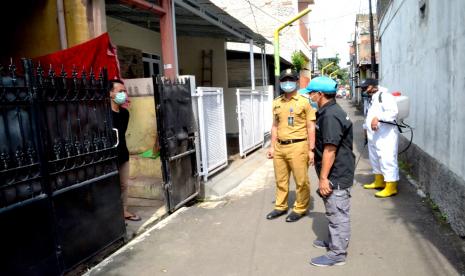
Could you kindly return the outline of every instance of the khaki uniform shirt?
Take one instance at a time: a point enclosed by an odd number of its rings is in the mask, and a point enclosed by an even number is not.
[[[307,122],[314,121],[316,120],[316,110],[312,108],[307,98],[298,94],[296,94],[287,101],[285,95],[282,95],[274,99],[273,104],[273,116],[278,125],[277,132],[277,137],[279,140],[302,139],[306,139],[308,135],[307,130]],[[292,116],[292,120],[288,118]]]

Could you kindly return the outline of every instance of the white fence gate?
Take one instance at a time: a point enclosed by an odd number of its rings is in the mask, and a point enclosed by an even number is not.
[[[272,86],[266,86],[268,87],[264,87],[263,104],[264,128],[264,136],[271,135],[271,130],[273,122],[272,108],[272,104],[274,99],[273,97],[274,87]]]
[[[194,110],[199,127],[200,143],[200,165],[201,163],[199,174],[207,181],[208,177],[223,168],[227,166],[228,162],[226,135],[225,121],[223,88],[213,87],[197,87],[192,93],[194,108]]]
[[[240,156],[244,157],[250,152],[259,147],[263,146],[264,140],[264,103],[263,105],[264,97],[263,92],[253,91],[249,89],[237,89],[236,96],[237,94],[237,109],[239,129],[239,142]]]

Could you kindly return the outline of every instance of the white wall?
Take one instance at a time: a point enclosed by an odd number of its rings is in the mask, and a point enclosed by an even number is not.
[[[180,36],[177,39],[179,67],[180,75],[195,75],[197,86],[200,86],[201,82],[202,62],[202,50],[213,50],[213,84],[210,86],[217,87],[221,87],[226,88],[228,83],[227,76],[227,68],[225,44],[225,40],[222,38],[194,37]]]
[[[399,90],[405,95],[409,96],[411,104],[410,116],[407,121],[415,128],[414,143],[446,166],[460,177],[465,178],[465,75],[464,71],[465,57],[465,29],[463,21],[465,14],[465,1],[461,0],[435,1],[431,0],[427,1],[427,16],[423,21],[420,17],[418,1],[395,0],[380,23],[381,47],[381,57],[380,74],[381,84],[393,90]]]
[[[113,44],[118,45],[129,47],[141,50],[147,53],[161,55],[161,44],[160,33],[152,31],[148,29],[140,27],[136,25],[132,24],[107,16],[107,29]]]

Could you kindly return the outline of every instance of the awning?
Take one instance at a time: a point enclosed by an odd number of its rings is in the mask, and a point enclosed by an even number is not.
[[[173,0],[175,4],[175,12],[176,34],[183,36],[208,37],[221,37],[232,42],[248,42],[252,39],[256,45],[262,45],[270,42],[261,35],[254,32],[245,25],[209,1],[205,0]],[[106,1],[106,14],[111,17],[158,32],[160,31],[159,17],[150,12],[133,8],[123,4],[116,0]],[[156,1],[147,1],[156,4]]]

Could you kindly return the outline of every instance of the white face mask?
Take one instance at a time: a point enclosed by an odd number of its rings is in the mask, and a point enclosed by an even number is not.
[[[285,81],[280,83],[280,88],[286,93],[290,93],[295,91],[297,86],[297,83],[294,81]]]
[[[119,91],[121,92],[118,92],[115,96],[113,100],[116,104],[121,105],[125,103],[127,99],[126,93],[123,91]]]

